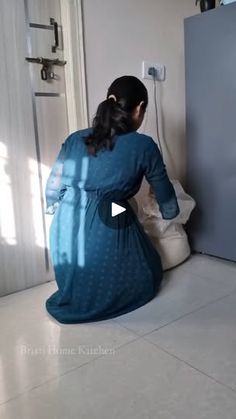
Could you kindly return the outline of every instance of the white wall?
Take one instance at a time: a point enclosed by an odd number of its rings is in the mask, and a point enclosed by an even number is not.
[[[109,85],[115,78],[125,74],[131,74],[141,78],[141,64],[143,60],[165,64],[167,69],[167,79],[158,89],[164,117],[163,130],[170,153],[164,148],[164,156],[169,175],[183,180],[185,171],[185,99],[184,76],[184,42],[183,19],[200,11],[195,5],[195,0],[83,0],[85,46],[88,89],[88,102],[90,121],[95,112],[98,104],[104,99]],[[140,130],[156,139],[155,119],[153,97],[153,81],[144,81],[149,93],[149,107],[146,120]]]

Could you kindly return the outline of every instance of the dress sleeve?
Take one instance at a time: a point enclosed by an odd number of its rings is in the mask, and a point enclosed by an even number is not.
[[[60,150],[53,165],[50,173],[46,183],[45,193],[46,203],[46,207],[45,214],[54,214],[55,211],[61,200],[62,199],[67,188],[62,182],[62,178],[65,158],[67,153],[69,136],[61,146]]]
[[[153,190],[156,199],[159,206],[160,211],[162,215],[163,219],[172,219],[176,217],[179,213],[179,208],[174,188],[167,174],[165,165],[162,158],[161,154],[157,145],[151,137],[150,142],[146,151],[145,158],[145,171],[144,175]]]

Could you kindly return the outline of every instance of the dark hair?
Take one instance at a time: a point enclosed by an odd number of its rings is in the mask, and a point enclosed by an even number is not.
[[[92,131],[84,140],[90,154],[96,155],[97,151],[104,148],[112,151],[113,146],[112,141],[114,136],[130,132],[133,130],[133,125],[132,112],[136,106],[140,104],[143,100],[142,108],[144,112],[148,103],[148,95],[147,90],[143,83],[137,78],[133,76],[123,76],[113,81],[107,92],[107,98],[99,104],[96,114],[93,120]],[[113,94],[113,97],[108,97]]]

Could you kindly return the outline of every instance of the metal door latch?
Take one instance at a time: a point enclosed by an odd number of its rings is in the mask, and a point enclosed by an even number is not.
[[[56,74],[52,71],[52,66],[56,65],[60,66],[64,66],[66,63],[66,61],[64,61],[57,59],[50,59],[41,57],[35,58],[26,57],[25,59],[29,62],[40,64],[42,65],[41,74],[41,79],[45,81],[46,81],[49,79],[57,79],[57,78]]]

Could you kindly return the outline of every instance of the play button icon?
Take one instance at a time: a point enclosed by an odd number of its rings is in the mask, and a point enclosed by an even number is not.
[[[100,200],[98,207],[98,211],[99,217],[103,224],[110,228],[115,229],[124,229],[130,226],[134,222],[138,220],[136,214],[138,211],[138,207],[137,203],[134,198],[128,199],[123,199],[124,193],[121,191],[113,191],[106,194]]]
[[[114,217],[124,212],[125,210],[126,212],[126,208],[122,207],[122,206],[117,204],[113,202],[112,203],[112,217]]]

